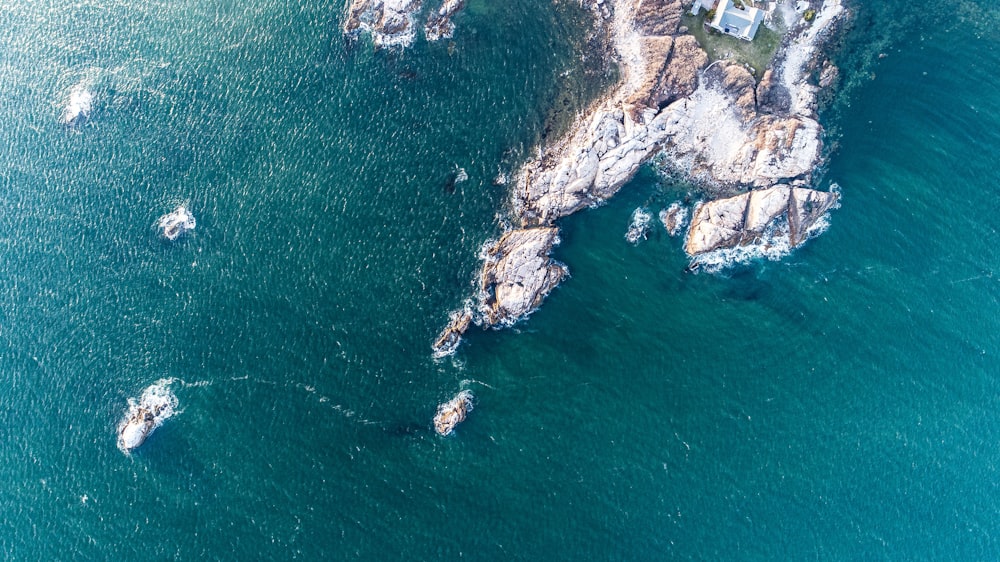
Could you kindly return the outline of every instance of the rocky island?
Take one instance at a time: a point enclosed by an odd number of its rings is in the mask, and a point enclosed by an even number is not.
[[[473,408],[473,396],[471,392],[467,390],[463,390],[456,395],[450,400],[439,405],[433,421],[435,430],[439,435],[444,436],[450,435],[458,424],[465,420],[467,415]]]
[[[552,260],[549,253],[558,240],[558,219],[608,200],[653,156],[662,153],[669,165],[712,193],[743,193],[700,205],[692,212],[685,248],[695,266],[712,252],[762,243],[795,246],[804,241],[838,200],[838,193],[812,190],[813,171],[822,163],[823,130],[817,119],[817,92],[832,82],[837,72],[821,51],[847,16],[841,0],[802,0],[787,12],[792,18],[777,53],[758,81],[753,70],[728,59],[713,61],[681,23],[686,5],[679,0],[593,0],[592,10],[611,40],[612,56],[622,71],[618,85],[579,116],[567,135],[555,144],[538,147],[538,157],[524,164],[513,180],[511,229],[485,249],[476,322],[485,327],[508,325],[531,312],[568,273],[567,267]],[[678,231],[687,211],[673,206],[661,216],[671,233]],[[442,334],[453,351],[462,332],[471,324],[452,321]]]
[[[117,445],[120,450],[127,454],[142,445],[152,432],[175,413],[178,403],[177,399],[170,389],[171,379],[162,379],[145,389],[138,400],[129,399],[129,409],[117,428]]]

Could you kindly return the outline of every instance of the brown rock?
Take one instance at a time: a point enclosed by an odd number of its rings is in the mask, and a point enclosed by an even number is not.
[[[702,204],[695,210],[684,249],[689,255],[694,256],[722,248],[729,248],[755,241],[769,226],[782,217],[787,217],[789,242],[792,247],[802,243],[808,235],[809,230],[838,200],[837,192],[823,192],[802,188],[794,188],[786,186],[776,186],[771,188],[754,191]]]
[[[644,35],[673,35],[677,33],[684,10],[682,3],[678,0],[639,0],[635,5],[634,20],[637,30]]]
[[[791,96],[787,89],[777,80],[773,69],[768,69],[764,73],[760,81],[757,86],[756,97],[758,109],[763,112],[779,114],[788,112],[791,107]]]
[[[660,77],[658,85],[650,97],[650,104],[654,107],[662,106],[680,98],[689,96],[697,89],[699,72],[708,65],[708,56],[693,36],[684,35],[675,38],[669,61]]]
[[[467,308],[451,313],[449,323],[441,333],[432,345],[433,355],[438,358],[453,354],[461,342],[461,338],[471,325],[472,317],[472,312]]]
[[[731,63],[720,66],[720,77],[722,88],[731,95],[734,101],[733,107],[737,110],[743,123],[747,123],[757,115],[756,93],[755,89],[756,83],[752,74],[742,65]]]
[[[460,392],[450,400],[439,405],[433,421],[435,430],[439,435],[446,436],[452,433],[455,427],[460,423],[466,419],[467,415],[473,408],[473,396],[470,391],[466,390]]]
[[[831,208],[837,204],[839,197],[838,192],[823,192],[801,188],[791,189],[788,208],[789,234],[792,247],[804,242],[810,228]]]
[[[633,119],[638,120],[638,115],[647,107],[656,107],[656,101],[652,102],[667,65],[674,42],[674,38],[670,36],[653,36],[640,39],[640,48],[644,65],[641,69],[632,70],[642,76],[642,83],[629,99],[624,104],[632,110]]]

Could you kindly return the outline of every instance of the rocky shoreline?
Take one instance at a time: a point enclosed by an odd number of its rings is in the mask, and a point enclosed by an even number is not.
[[[516,176],[512,193],[513,225],[500,240],[487,249],[480,277],[480,307],[475,322],[485,327],[508,325],[532,312],[569,271],[550,257],[551,248],[558,242],[558,219],[608,200],[654,155],[663,152],[672,166],[695,181],[720,191],[745,192],[732,198],[702,204],[692,212],[685,248],[696,266],[698,255],[754,243],[766,232],[784,237],[791,248],[801,243],[830,208],[836,207],[838,193],[810,190],[813,172],[821,164],[823,130],[816,117],[820,81],[830,82],[836,72],[821,51],[847,14],[840,0],[813,0],[796,3],[795,16],[776,56],[758,83],[749,68],[731,61],[713,61],[680,23],[687,6],[678,0],[595,0],[592,9],[608,28],[622,75],[619,85],[585,112],[561,142],[540,149],[537,158],[525,164]],[[453,350],[463,330],[453,320],[443,333]],[[807,22],[806,9],[814,15]]]

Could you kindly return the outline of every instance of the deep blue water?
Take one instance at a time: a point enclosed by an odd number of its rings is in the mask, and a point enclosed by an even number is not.
[[[44,1],[0,7],[0,260],[0,481],[4,486],[0,543],[6,559],[399,559],[988,560],[1000,553],[1000,419],[1000,261],[996,155],[1000,149],[1000,11],[986,2],[882,3],[856,7],[856,23],[836,57],[845,75],[840,95],[823,115],[833,147],[822,185],[837,181],[844,196],[827,232],[782,261],[758,263],[719,275],[686,275],[680,241],[660,231],[636,247],[622,238],[634,207],[663,207],[684,191],[646,169],[608,205],[567,218],[557,255],[573,273],[536,314],[509,331],[474,331],[453,360],[432,361],[428,346],[452,310],[472,292],[479,247],[499,232],[506,192],[491,181],[531,152],[564,102],[581,103],[597,86],[580,61],[582,16],[573,5],[472,2],[460,16],[453,46],[420,42],[400,54],[340,38],[340,7],[309,1],[129,3]],[[129,458],[115,448],[114,430],[131,396],[170,376],[182,409]],[[437,438],[429,425],[436,405],[464,387],[476,392],[477,407],[453,438]],[[152,223],[182,201],[198,216],[198,229],[175,245],[159,241]],[[70,129],[58,122],[67,95],[80,82],[97,95],[91,119]],[[447,188],[456,166],[468,171],[469,180]]]

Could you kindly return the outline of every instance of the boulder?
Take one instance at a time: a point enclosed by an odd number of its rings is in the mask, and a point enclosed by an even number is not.
[[[534,310],[548,294],[569,273],[565,266],[548,257],[552,247],[558,243],[558,229],[553,227],[541,227],[514,230],[506,232],[498,242],[487,249],[485,262],[480,275],[480,283],[483,296],[481,307],[484,322],[488,325],[502,325],[512,323]]]
[[[467,415],[473,408],[473,396],[470,391],[466,390],[460,392],[450,400],[439,405],[433,421],[435,430],[440,436],[446,436],[452,433],[457,425],[466,419]]]
[[[678,99],[688,97],[697,89],[699,82],[699,74],[708,64],[708,56],[692,35],[680,35],[675,38],[670,58],[661,75],[655,88],[650,94],[650,106],[657,108],[670,103]]]

